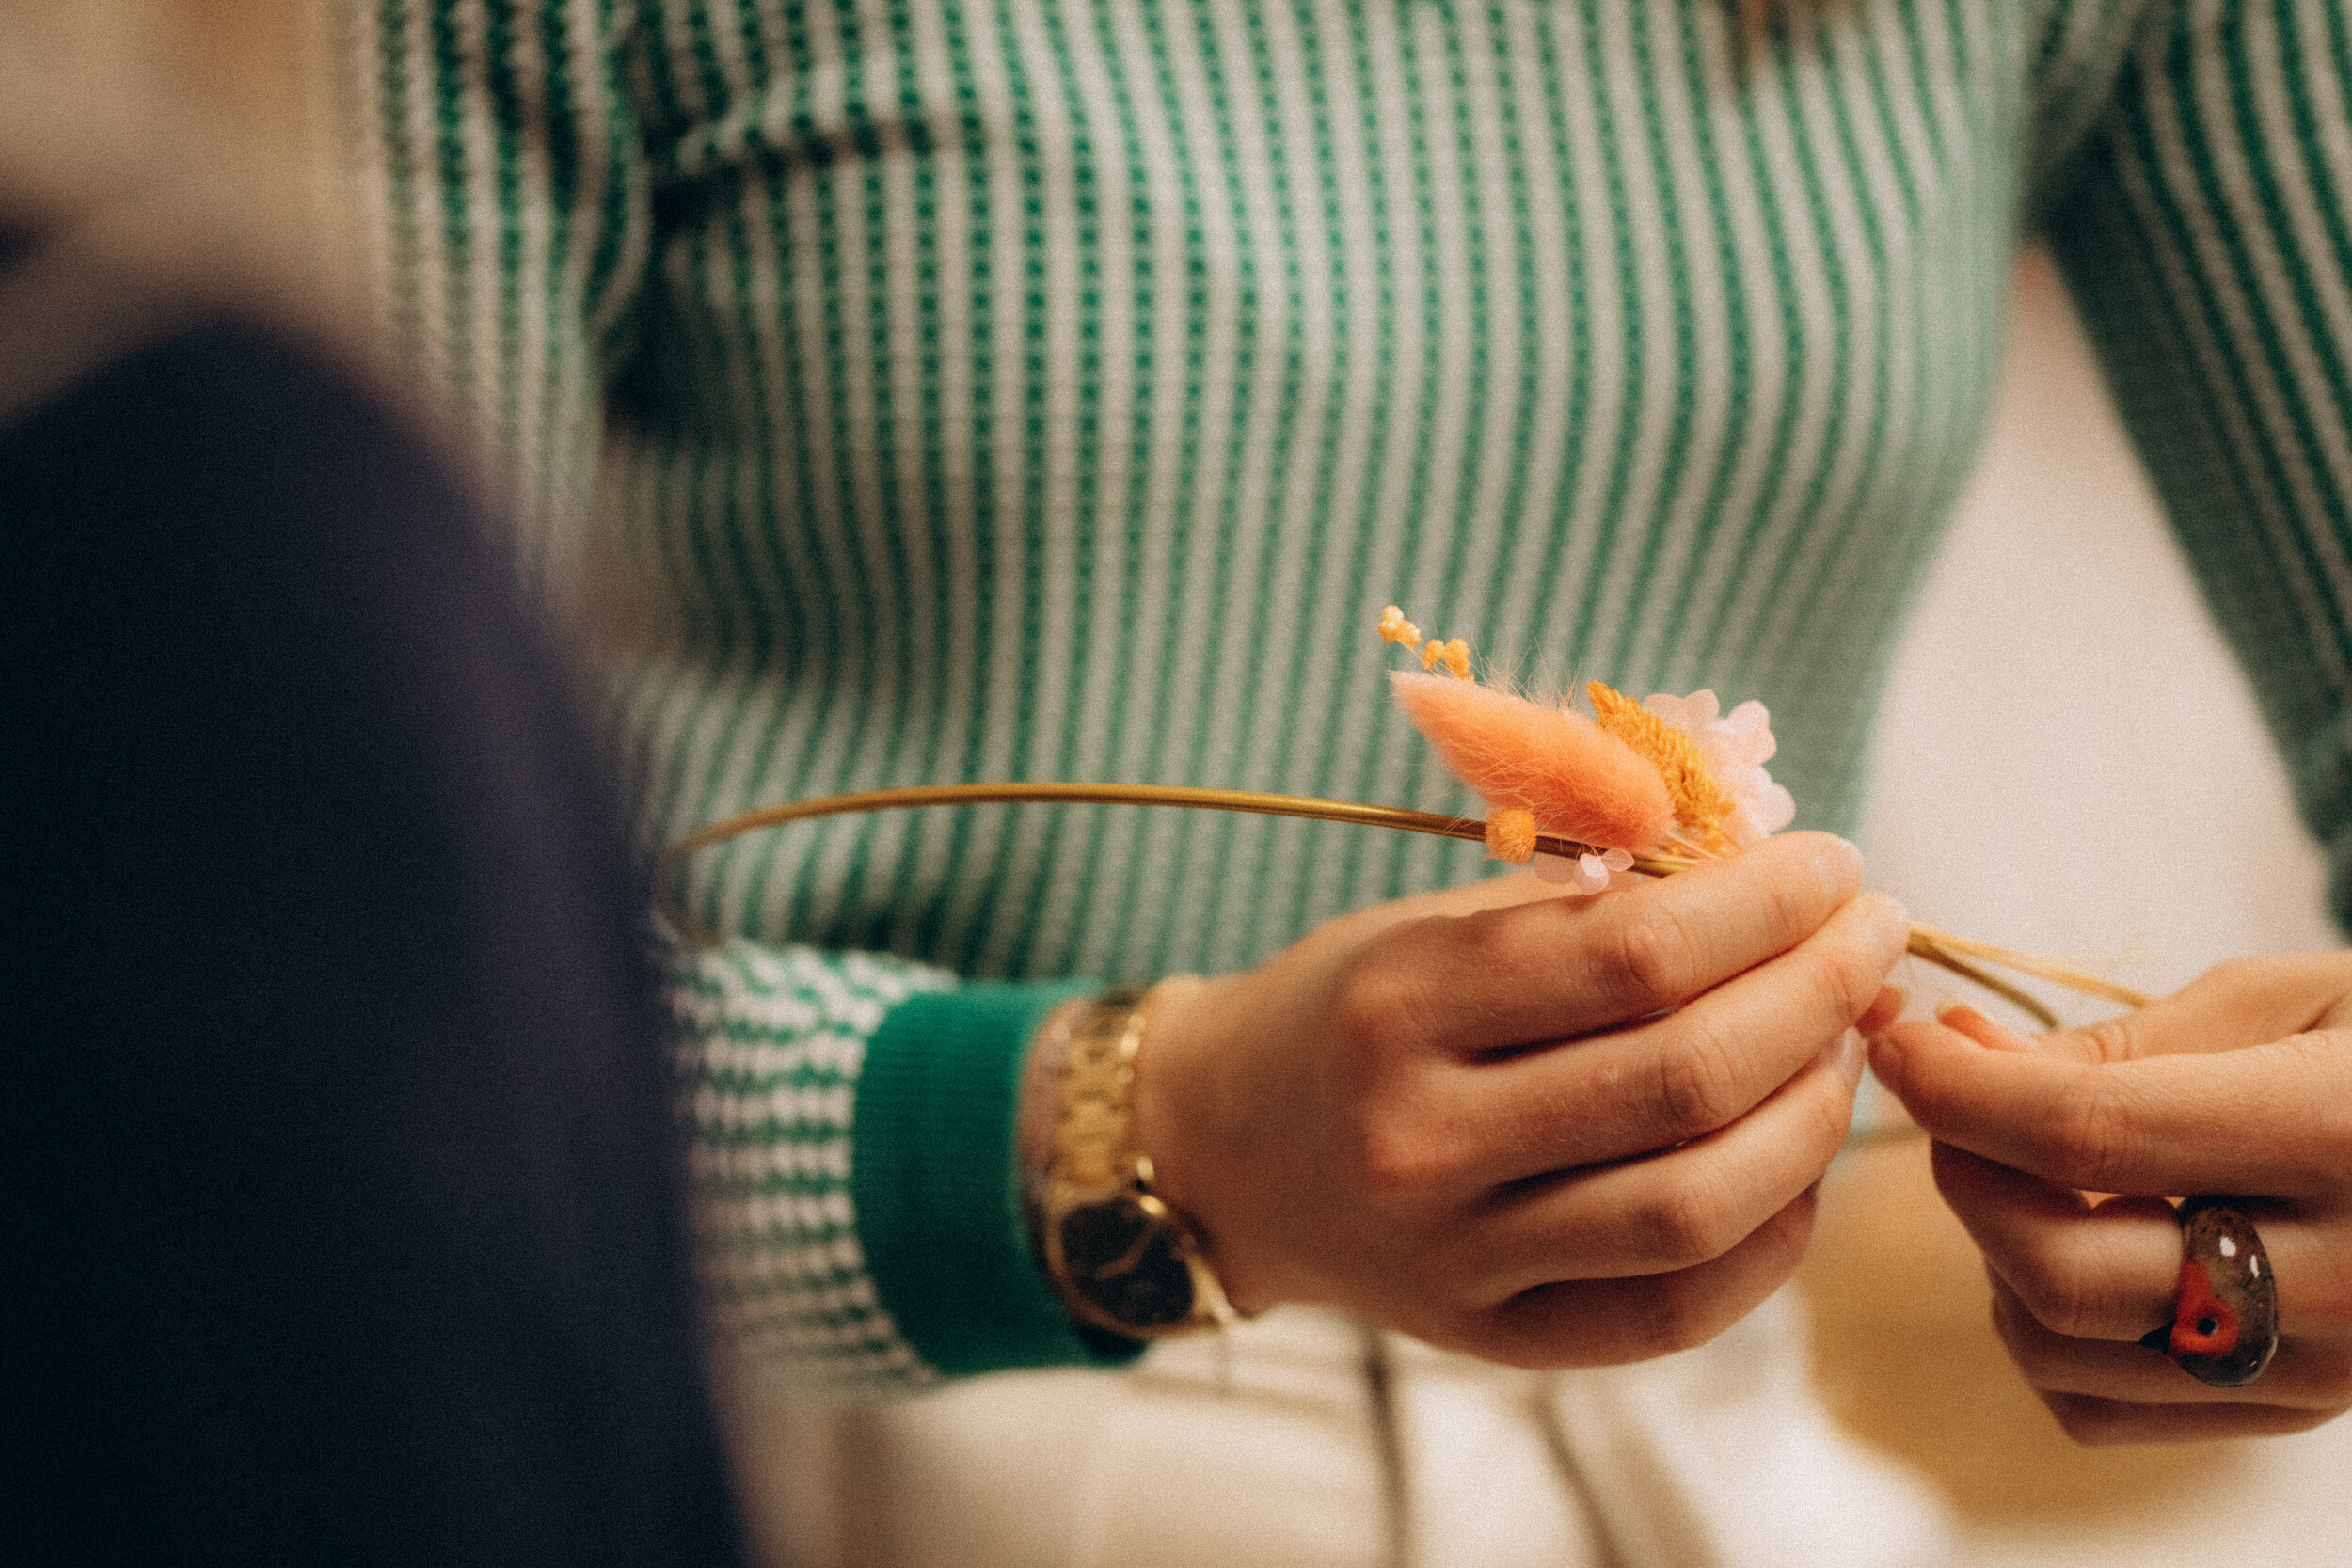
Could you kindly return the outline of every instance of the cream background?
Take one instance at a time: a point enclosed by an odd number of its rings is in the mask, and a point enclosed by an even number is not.
[[[2171,545],[2048,262],[2037,255],[2022,267],[2007,375],[1984,454],[1893,672],[1862,832],[1875,884],[1905,899],[1916,919],[2013,947],[2071,955],[2143,990],[2170,990],[2222,957],[2332,947],[2338,940],[2323,911],[2323,873],[2316,847],[2292,811],[2283,774],[2246,685]]]
[[[2075,958],[2143,990],[2169,990],[2226,956],[2326,949],[2340,941],[2323,911],[2323,868],[2240,675],[2171,545],[2048,262],[2035,256],[2022,267],[2007,377],[1987,450],[1894,672],[1863,834],[1873,883],[1904,899],[1916,918],[1991,942]],[[2065,1442],[2007,1366],[1992,1362],[1979,1266],[1957,1227],[1933,1201],[1916,1147],[1874,1151],[1834,1177],[1807,1276],[1820,1312],[1824,1392],[1870,1433],[1936,1471],[1966,1510],[1973,1568],[2205,1568],[2217,1560],[2295,1568],[2352,1563],[2352,1418],[2294,1438],[2168,1449],[2081,1450]],[[1915,1011],[1956,986],[1915,962],[1909,979]],[[1873,1362],[1866,1392],[1847,1363]]]

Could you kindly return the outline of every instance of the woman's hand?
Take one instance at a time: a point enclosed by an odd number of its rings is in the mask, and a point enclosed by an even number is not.
[[[1333,1304],[1446,1348],[1526,1367],[1622,1363],[1711,1338],[1769,1294],[1794,1268],[1810,1232],[1814,1186],[1845,1137],[1862,1055],[1857,1021],[1883,1022],[1892,1007],[1871,1008],[1906,940],[1901,909],[1859,890],[1861,860],[1849,844],[1821,834],[1790,834],[1722,863],[1592,898],[1562,897],[1529,875],[1397,902],[1331,922],[1258,969],[1179,991],[1156,1016],[1137,1069],[1135,1130],[1169,1203],[1198,1225],[1230,1295],[1245,1312],[1286,1301]]]
[[[2306,1430],[2352,1406],[2352,954],[2228,963],[2140,1012],[2030,1042],[1964,1007],[1947,1011],[1943,1023],[1902,1022],[1882,1036],[1872,1056],[1881,1078],[1935,1138],[1938,1187],[1985,1254],[1993,1280],[1994,1323],[2012,1357],[2070,1434],[2086,1443],[2176,1440]],[[2170,1321],[2183,1243],[2166,1196],[2231,1195],[2256,1223],[2276,1277],[2280,1339],[2276,1357],[2256,1383],[2234,1389],[2208,1387],[2137,1339]]]

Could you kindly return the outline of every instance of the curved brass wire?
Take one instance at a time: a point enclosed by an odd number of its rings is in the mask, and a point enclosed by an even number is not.
[[[1352,823],[1484,843],[1486,830],[1484,820],[1312,797],[1179,785],[1028,782],[905,786],[834,795],[757,809],[698,828],[669,845],[655,866],[665,911],[687,938],[707,946],[713,939],[667,892],[673,875],[692,854],[744,834],[804,820],[874,811],[990,804],[1106,804],[1204,809]],[[1986,989],[2053,1030],[2059,1025],[2056,1015],[2035,997],[1970,960],[1994,963],[2132,1006],[2146,1006],[2147,995],[2033,957],[1915,925],[1909,939],[1909,953]],[[1668,855],[1635,858],[1632,868],[1648,876],[1670,875],[1702,863],[1693,858]],[[1552,835],[1537,835],[1534,847],[1542,853],[1571,858],[1597,851],[1597,847]]]
[[[829,796],[755,810],[705,826],[674,841],[658,863],[657,875],[664,878],[693,853],[748,832],[824,816],[893,809],[1009,803],[1087,803],[1191,808],[1309,818],[1382,827],[1484,843],[1485,821],[1397,808],[1263,792],[1170,785],[1028,782],[1024,783],[905,786]],[[1551,835],[1538,835],[1534,843],[1539,853],[1571,857],[1597,851],[1597,847]],[[1685,869],[1698,863],[1678,856],[1637,857],[1633,868],[1654,876]]]

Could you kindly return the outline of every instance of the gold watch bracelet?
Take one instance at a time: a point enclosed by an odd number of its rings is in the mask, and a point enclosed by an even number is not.
[[[1054,1122],[1043,1163],[1026,1183],[1033,1244],[1049,1278],[1073,1316],[1089,1325],[1129,1338],[1154,1338],[1238,1322],[1192,1223],[1156,1196],[1151,1157],[1137,1147],[1133,1131],[1133,1094],[1136,1065],[1153,1013],[1172,992],[1199,984],[1192,976],[1173,976],[1144,991],[1121,989],[1084,1002],[1054,1017],[1038,1047],[1050,1083]],[[1120,1291],[1120,1281],[1144,1280],[1152,1268],[1165,1275],[1179,1267],[1189,1289],[1183,1315],[1162,1319],[1152,1317],[1168,1300],[1166,1291]],[[1070,1240],[1075,1217],[1121,1227],[1122,1243],[1111,1256],[1078,1256]],[[1114,1311],[1110,1302],[1146,1302],[1144,1313]]]

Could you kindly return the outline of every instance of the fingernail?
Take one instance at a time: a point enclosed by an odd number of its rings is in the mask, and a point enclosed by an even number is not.
[[[1935,1015],[1938,1022],[1988,1049],[2013,1052],[2031,1052],[2037,1048],[2032,1040],[2007,1028],[1965,1003],[1951,1000],[1939,1007]]]
[[[1825,891],[1836,896],[1860,879],[1863,868],[1863,859],[1858,848],[1844,839],[1831,836],[1829,843],[1823,846],[1815,858],[1814,868]]]
[[[1872,1042],[1895,1022],[1902,1018],[1908,1006],[1908,995],[1902,987],[1883,984],[1856,1027],[1863,1032],[1866,1043]]]
[[[1883,895],[1867,895],[1876,904],[1869,916],[1867,929],[1873,941],[1890,950],[1889,966],[1908,946],[1910,923],[1907,911],[1900,903]]]
[[[1836,1062],[1837,1069],[1851,1091],[1858,1086],[1867,1056],[1867,1048],[1859,1031],[1849,1029],[1845,1034]]]

